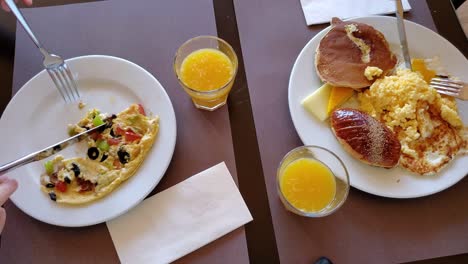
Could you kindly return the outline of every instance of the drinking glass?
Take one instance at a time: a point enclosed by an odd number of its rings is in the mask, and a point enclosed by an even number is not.
[[[185,91],[191,98],[196,108],[212,111],[217,109],[226,104],[227,99],[234,82],[238,67],[238,60],[234,50],[226,41],[214,36],[198,36],[187,41],[178,49],[175,55],[174,63],[173,67],[178,80],[180,84]],[[225,54],[231,62],[233,67],[233,73],[228,82],[220,87],[206,91],[201,91],[188,86],[181,78],[181,68],[185,58],[192,53],[202,49],[215,49]]]
[[[298,215],[309,217],[322,217],[330,214],[336,211],[345,201],[348,195],[350,186],[347,168],[339,157],[331,151],[323,147],[310,145],[308,146],[304,146],[298,147],[288,152],[282,160],[277,170],[277,191],[280,198],[286,209]],[[302,158],[314,159],[320,162],[330,170],[334,176],[336,189],[334,197],[328,205],[319,211],[315,212],[306,212],[295,207],[284,197],[280,186],[281,178],[286,167],[293,162]]]

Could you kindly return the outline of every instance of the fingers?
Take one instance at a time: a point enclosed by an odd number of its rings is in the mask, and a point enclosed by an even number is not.
[[[5,224],[6,218],[6,212],[4,208],[0,207],[0,235],[2,232]]]
[[[18,184],[16,180],[2,177],[0,181],[0,205],[2,205],[6,202],[9,197],[17,188]]]
[[[9,8],[3,0],[1,0],[1,5],[2,9],[8,12],[11,10]]]
[[[8,179],[9,178],[5,175],[1,175],[3,176],[0,176],[0,184],[4,181]]]
[[[9,197],[17,188],[18,184],[16,180],[12,179],[9,178],[3,175],[4,176],[0,176],[0,205],[4,204]],[[6,212],[4,208],[0,206],[0,235],[2,232],[5,224],[6,218]]]
[[[10,8],[8,7],[4,1],[5,0],[0,0],[1,8],[6,11],[9,12],[10,12]],[[33,4],[33,0],[23,0],[23,3],[27,6],[31,6]],[[15,0],[16,3],[19,1]]]

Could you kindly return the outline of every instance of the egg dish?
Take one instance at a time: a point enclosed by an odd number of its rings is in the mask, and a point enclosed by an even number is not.
[[[69,127],[69,133],[73,135],[102,124],[107,123],[103,130],[90,134],[87,139],[88,150],[85,157],[65,158],[59,155],[45,163],[45,171],[41,176],[41,190],[49,196],[51,200],[58,203],[78,205],[94,201],[112,192],[122,183],[134,175],[146,157],[154,142],[159,129],[159,117],[151,117],[147,116],[143,107],[138,104],[134,104],[116,115],[101,114],[97,109],[90,110],[83,119],[76,124]]]
[[[422,74],[408,70],[400,69],[395,75],[376,80],[368,90],[358,94],[361,109],[388,126],[397,136],[401,144],[400,165],[413,172],[424,175],[434,174],[444,167],[458,154],[466,152],[466,140],[463,124],[458,112],[456,101],[453,97],[442,96],[424,80]]]

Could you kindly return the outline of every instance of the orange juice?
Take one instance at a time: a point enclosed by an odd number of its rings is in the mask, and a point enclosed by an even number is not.
[[[331,203],[335,196],[336,188],[335,177],[328,167],[319,161],[311,158],[300,158],[294,161],[293,161],[285,167],[280,177],[280,190],[287,201],[293,206],[301,211],[313,213],[321,210]]]
[[[230,82],[235,73],[235,69],[233,64],[228,56],[219,50],[208,48],[197,50],[188,55],[182,62],[180,70],[180,78],[184,85],[194,90],[202,92],[202,93],[187,91],[192,98],[195,104],[203,105],[207,106],[219,104],[221,102],[225,102],[233,82]],[[203,93],[204,92],[215,91],[227,85],[228,86],[218,92],[208,93]]]
[[[227,84],[233,75],[234,69],[231,60],[223,52],[213,49],[208,48],[195,51],[188,55],[183,61],[181,66],[180,75],[181,79],[185,85],[195,90],[202,91],[208,91],[215,90],[222,87]]]

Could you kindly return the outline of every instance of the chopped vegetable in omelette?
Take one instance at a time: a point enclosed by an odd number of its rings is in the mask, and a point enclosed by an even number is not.
[[[97,109],[90,110],[84,118],[76,124],[69,127],[69,133],[73,135],[103,124],[107,123],[103,130],[91,133],[87,138],[88,149],[85,157],[65,159],[61,156],[57,156],[52,160],[45,163],[45,173],[41,177],[42,190],[47,193],[52,200],[60,203],[73,204],[80,204],[93,201],[109,193],[127,179],[135,174],[153,144],[159,128],[159,117],[147,117],[143,106],[135,103],[117,115],[109,115],[100,113]]]

